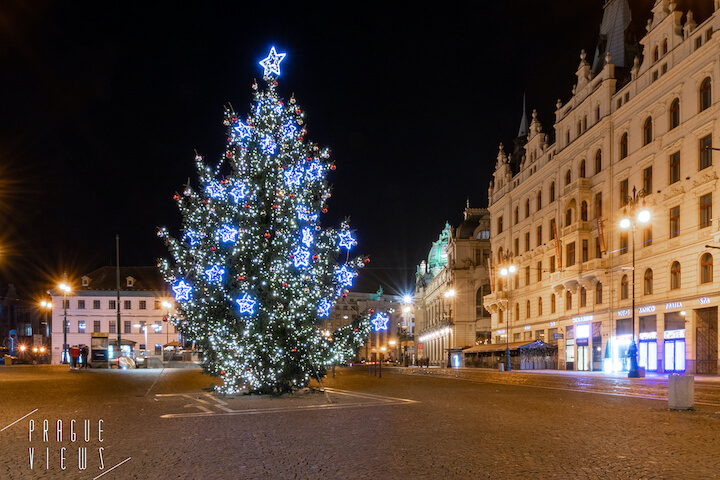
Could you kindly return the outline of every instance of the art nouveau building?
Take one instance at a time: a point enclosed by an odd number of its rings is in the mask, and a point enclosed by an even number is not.
[[[416,272],[415,306],[416,329],[415,340],[419,359],[428,359],[431,365],[448,365],[461,366],[461,349],[490,339],[490,316],[483,306],[482,298],[490,291],[488,272],[488,259],[490,255],[490,219],[487,209],[472,208],[468,206],[464,213],[464,221],[455,229],[448,224],[430,250],[427,261],[422,262]]]
[[[492,237],[493,291],[483,301],[492,314],[493,343],[536,339],[559,344],[559,368],[580,370],[627,369],[627,348],[632,338],[639,343],[640,364],[649,371],[718,373],[718,308],[720,296],[714,265],[720,257],[720,234],[717,155],[713,158],[713,145],[720,145],[720,109],[717,96],[720,79],[720,34],[720,0],[714,0],[710,18],[694,20],[692,12],[681,12],[668,0],[655,2],[638,57],[628,57],[633,47],[627,43],[630,11],[625,0],[611,0],[606,3],[599,45],[592,67],[582,52],[570,100],[556,103],[553,143],[543,131],[535,113],[528,127],[523,157],[513,164],[501,146],[488,194]],[[515,264],[518,273],[506,279],[499,277],[499,266]],[[650,222],[641,224],[636,216],[642,208],[650,212]],[[622,230],[619,225],[622,218],[632,219],[630,230]]]

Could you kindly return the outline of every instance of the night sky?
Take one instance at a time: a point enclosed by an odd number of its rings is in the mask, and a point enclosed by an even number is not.
[[[518,130],[525,93],[528,113],[537,108],[545,132],[551,132],[556,99],[569,100],[582,48],[592,62],[604,0],[567,1],[507,0],[490,2],[440,2],[429,8],[363,3],[333,2],[321,7],[314,2],[114,2],[5,0],[0,9],[0,292],[12,282],[28,297],[39,295],[66,271],[73,278],[115,262],[115,234],[120,234],[120,265],[152,265],[167,251],[156,234],[158,226],[167,226],[176,234],[181,219],[172,197],[190,179],[195,186],[194,152],[216,160],[225,149],[226,129],[222,124],[223,106],[230,103],[242,117],[249,111],[254,78],[262,84],[260,65],[272,45],[287,55],[281,66],[278,91],[287,99],[293,93],[306,114],[308,138],[331,151],[338,168],[329,176],[334,188],[324,225],[335,226],[348,215],[359,242],[357,251],[372,258],[362,283],[374,291],[380,283],[392,294],[412,287],[413,273],[446,223],[458,225],[468,196],[472,207],[485,206],[499,142],[510,145]],[[632,2],[644,25],[653,0]]]

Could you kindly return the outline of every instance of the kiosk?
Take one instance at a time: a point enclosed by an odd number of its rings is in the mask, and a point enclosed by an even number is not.
[[[91,342],[90,351],[91,365],[95,368],[108,368],[108,346],[109,342],[108,337],[108,333],[93,333],[91,335]]]

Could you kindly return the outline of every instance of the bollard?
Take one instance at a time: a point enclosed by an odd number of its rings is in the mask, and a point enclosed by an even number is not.
[[[498,368],[499,372],[504,372],[505,370],[505,364],[501,362],[501,363],[498,364]]]
[[[671,374],[668,378],[668,398],[669,408],[673,410],[690,410],[694,408],[694,375]]]
[[[10,366],[12,363],[12,357],[9,355],[5,355],[4,358],[4,363],[6,366]]]

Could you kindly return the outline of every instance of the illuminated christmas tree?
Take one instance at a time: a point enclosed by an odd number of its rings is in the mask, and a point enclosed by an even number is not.
[[[331,193],[325,175],[336,167],[329,161],[329,152],[306,140],[303,112],[292,97],[286,103],[277,94],[280,63],[285,56],[273,47],[268,57],[260,62],[264,69],[265,90],[253,84],[254,102],[246,119],[226,107],[224,124],[229,128],[225,155],[214,165],[208,165],[202,157],[196,156],[199,188],[186,187],[182,195],[174,195],[183,220],[181,235],[174,239],[164,227],[158,233],[166,242],[173,258],[160,260],[160,268],[175,294],[179,310],[172,320],[186,339],[193,340],[204,352],[206,372],[224,380],[217,390],[224,393],[233,393],[245,388],[255,392],[285,392],[304,387],[331,362],[342,362],[355,353],[369,331],[368,319],[359,320],[335,333],[321,332],[318,327],[335,302],[353,283],[356,272],[368,259],[351,259],[349,251],[357,244],[346,220],[338,229],[322,228],[320,220]]]

